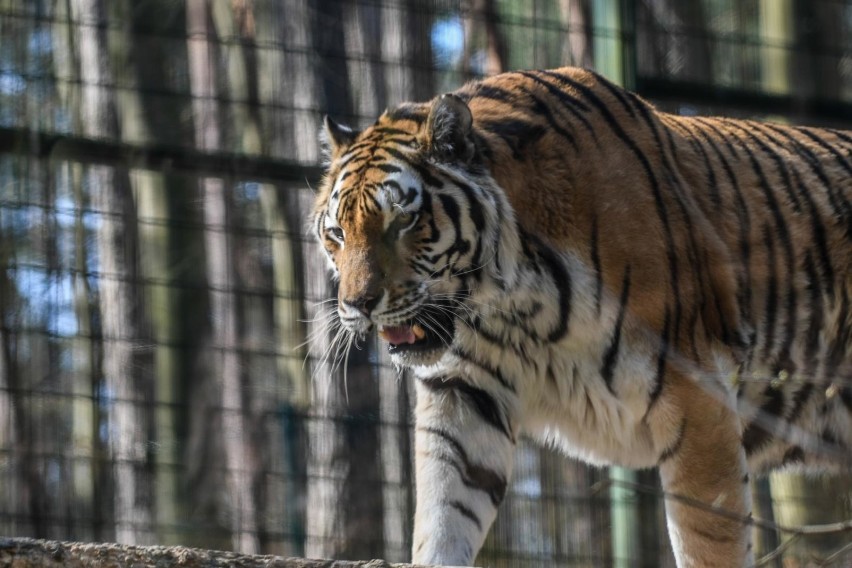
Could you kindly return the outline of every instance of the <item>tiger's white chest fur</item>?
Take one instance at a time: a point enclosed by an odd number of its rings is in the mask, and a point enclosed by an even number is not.
[[[656,440],[646,418],[654,385],[659,346],[654,333],[643,333],[641,322],[633,320],[619,298],[604,289],[596,303],[596,280],[588,267],[569,253],[558,256],[569,280],[562,283],[538,266],[521,264],[515,287],[498,293],[490,291],[470,299],[471,311],[462,314],[457,322],[454,344],[435,365],[414,368],[416,378],[429,381],[454,376],[488,392],[503,405],[514,406],[508,414],[519,417],[519,423],[509,425],[513,435],[523,434],[558,449],[571,456],[596,465],[619,465],[629,467],[654,467],[670,437]],[[570,313],[562,313],[559,300],[569,293]],[[564,324],[564,334],[555,342],[549,337]]]

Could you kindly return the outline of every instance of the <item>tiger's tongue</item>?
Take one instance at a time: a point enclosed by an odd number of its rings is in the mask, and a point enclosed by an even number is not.
[[[413,344],[416,340],[416,339],[412,326],[389,326],[381,329],[380,333],[381,337],[392,345],[407,344]]]

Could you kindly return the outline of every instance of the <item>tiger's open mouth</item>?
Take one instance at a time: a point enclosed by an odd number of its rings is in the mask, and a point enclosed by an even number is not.
[[[392,346],[412,345],[425,338],[426,334],[425,330],[417,323],[412,325],[390,326],[382,326],[379,330],[379,335]]]
[[[451,344],[454,333],[453,317],[445,312],[438,314],[429,314],[424,317],[429,322],[413,320],[404,324],[391,326],[380,326],[378,330],[379,336],[388,343],[388,351],[392,354],[419,351],[427,351],[446,348]]]

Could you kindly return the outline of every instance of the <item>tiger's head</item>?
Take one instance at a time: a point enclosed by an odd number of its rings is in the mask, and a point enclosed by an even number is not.
[[[425,105],[407,104],[384,113],[375,124],[358,133],[327,118],[322,136],[329,164],[315,204],[313,226],[339,283],[337,316],[350,338],[362,337],[376,327],[397,365],[413,366],[434,364],[452,343],[460,318],[470,317],[470,302],[481,302],[511,283],[519,244],[513,215],[503,193],[498,189],[478,154],[471,111],[463,100],[454,95],[444,95]]]

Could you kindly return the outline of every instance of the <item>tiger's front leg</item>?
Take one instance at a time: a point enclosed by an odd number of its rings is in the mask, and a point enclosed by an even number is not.
[[[412,557],[414,563],[448,565],[471,565],[475,558],[496,515],[497,508],[505,496],[513,464],[515,443],[513,394],[496,384],[494,393],[469,384],[458,378],[417,380],[416,431],[415,435],[416,507]]]

